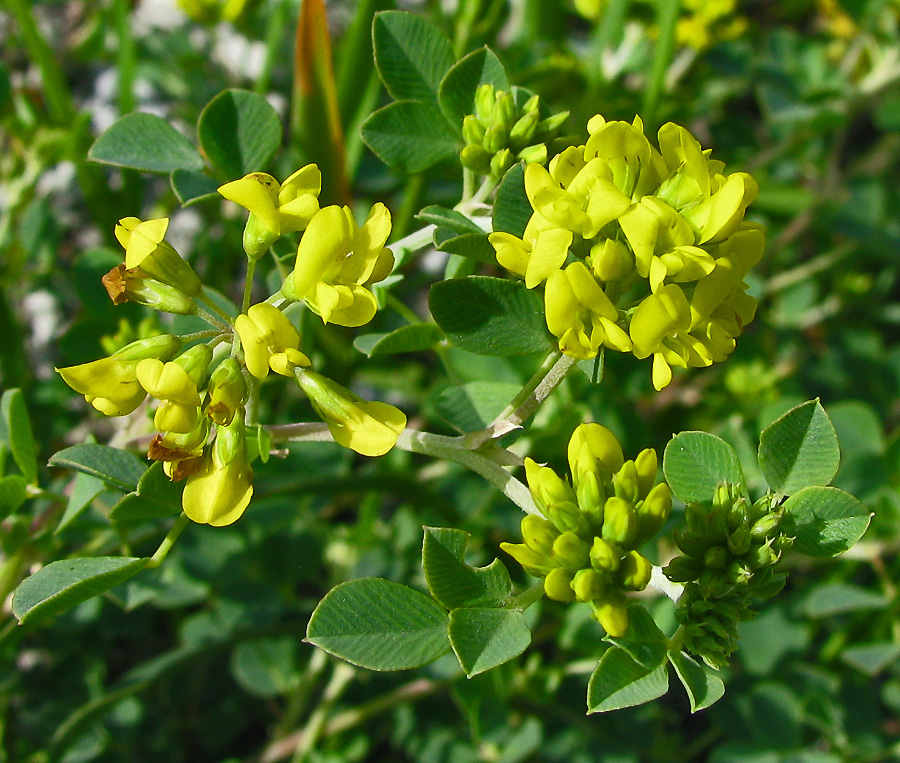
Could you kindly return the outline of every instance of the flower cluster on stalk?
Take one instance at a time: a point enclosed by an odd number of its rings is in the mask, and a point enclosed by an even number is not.
[[[786,574],[774,572],[772,568],[794,541],[780,529],[783,511],[768,494],[750,505],[739,486],[726,483],[718,487],[710,501],[688,503],[685,510],[686,526],[674,532],[675,543],[683,555],[674,558],[662,571],[670,580],[686,584],[675,613],[682,629],[684,649],[702,658],[715,669],[724,666],[737,645],[737,622],[751,619],[755,614],[751,608],[754,599],[768,598],[778,593],[785,584]]]
[[[726,175],[724,164],[712,158],[686,129],[669,122],[660,129],[658,150],[645,137],[641,120],[608,122],[600,114],[588,121],[589,140],[583,145],[566,148],[545,166],[529,163],[525,168],[525,191],[533,211],[522,236],[497,231],[488,236],[500,265],[523,278],[528,289],[543,284],[547,325],[563,353],[578,359],[594,358],[603,347],[653,360],[652,379],[657,391],[672,380],[672,367],[704,367],[723,360],[733,351],[736,339],[755,315],[757,301],[747,293],[746,275],[764,254],[765,236],[762,226],[745,220],[745,211],[757,194],[757,183],[743,171]]]
[[[645,449],[633,460],[625,461],[620,444],[608,429],[598,424],[582,424],[574,431],[567,448],[572,481],[568,484],[551,469],[527,458],[525,463],[528,485],[542,516],[528,515],[521,521],[523,544],[502,543],[501,547],[518,561],[529,574],[543,578],[544,589],[549,598],[564,602],[577,601],[589,603],[596,618],[610,635],[618,637],[626,632],[628,625],[626,593],[643,590],[650,581],[652,565],[637,549],[658,533],[671,512],[672,496],[666,483],[655,484],[658,466],[656,451]]]
[[[266,301],[249,306],[234,318],[209,299],[194,271],[165,238],[169,219],[123,218],[116,227],[116,237],[125,249],[125,262],[103,277],[104,284],[115,305],[131,301],[169,313],[203,316],[213,328],[188,337],[162,334],[135,341],[98,360],[57,370],[65,381],[99,411],[112,417],[132,414],[148,396],[157,402],[152,418],[157,433],[149,445],[148,458],[162,462],[165,473],[175,481],[184,480],[183,511],[192,521],[221,527],[239,519],[253,495],[251,461],[259,447],[246,433],[256,414],[251,403],[257,386],[270,372],[296,380],[339,444],[371,457],[391,450],[407,421],[404,413],[386,403],[364,401],[338,384],[310,370],[311,360],[300,350],[301,336],[283,308],[300,300],[324,321],[346,326],[360,326],[372,319],[378,306],[369,286],[387,277],[393,265],[392,251],[384,246],[391,229],[390,213],[379,203],[360,227],[347,207],[318,207],[321,178],[317,166],[308,164],[281,183],[265,173],[254,173],[220,187],[220,194],[250,211],[242,241],[251,265],[283,234],[303,231],[295,264],[282,289]]]

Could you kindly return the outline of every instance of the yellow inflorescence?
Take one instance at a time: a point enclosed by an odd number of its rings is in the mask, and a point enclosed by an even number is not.
[[[579,359],[593,358],[602,347],[653,359],[653,384],[658,391],[672,381],[671,367],[706,367],[729,356],[744,326],[754,318],[756,301],[746,293],[745,275],[763,256],[765,241],[763,227],[745,220],[746,209],[756,196],[758,187],[751,176],[741,172],[725,175],[723,163],[712,159],[687,130],[670,122],[659,130],[659,150],[650,144],[637,117],[633,123],[607,122],[598,115],[587,124],[590,136],[585,145],[571,147],[554,157],[546,168],[536,163],[525,167],[525,190],[534,212],[521,238],[500,231],[489,235],[499,263],[524,278],[528,289],[544,283],[547,324],[562,352]]]

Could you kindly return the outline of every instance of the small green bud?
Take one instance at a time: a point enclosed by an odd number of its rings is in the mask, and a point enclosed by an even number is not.
[[[514,162],[510,150],[505,148],[495,154],[490,163],[490,174],[494,177],[502,177],[512,166]]]
[[[526,515],[521,522],[521,531],[525,544],[534,551],[547,556],[551,554],[554,542],[559,533],[550,521],[534,515]]]
[[[728,512],[728,527],[729,531],[734,532],[739,528],[747,525],[749,521],[749,507],[745,498],[742,496],[735,500]]]
[[[636,511],[631,503],[617,496],[613,496],[607,500],[604,510],[604,519],[601,534],[603,539],[623,548],[631,548],[639,529],[639,522]]]
[[[556,527],[562,532],[569,530],[581,535],[587,534],[590,530],[588,519],[579,509],[575,503],[566,501],[551,503],[545,509],[545,514]]]
[[[198,344],[189,348],[175,358],[173,362],[181,366],[198,389],[203,387],[213,355],[211,348],[207,345],[203,344]]]
[[[611,593],[607,599],[591,602],[594,617],[598,620],[609,636],[616,638],[624,636],[628,629],[627,601],[621,593]]]
[[[649,493],[637,508],[637,512],[639,520],[639,531],[636,544],[641,545],[654,537],[660,530],[670,515],[672,507],[672,499],[670,487],[665,483],[661,483],[651,489]]]
[[[515,101],[512,95],[503,91],[497,91],[496,98],[492,115],[492,121],[494,125],[501,126],[504,134],[507,135],[516,121],[516,112]]]
[[[209,386],[209,400],[207,408],[207,414],[217,425],[226,425],[230,423],[236,411],[246,401],[248,390],[240,365],[236,359],[229,357],[222,361],[211,375]]]
[[[655,450],[649,448],[640,452],[634,462],[638,478],[639,495],[645,498],[654,486],[656,480],[658,469],[658,458]],[[605,239],[621,249],[625,249],[617,242],[607,239]]]
[[[538,144],[527,146],[518,152],[517,158],[529,164],[545,164],[548,156],[547,146],[543,142]]]
[[[544,579],[544,589],[548,597],[553,600],[563,602],[570,602],[576,599],[576,595],[571,586],[574,575],[574,571],[562,568],[553,568]]]
[[[753,576],[753,572],[747,564],[739,560],[735,560],[729,563],[725,571],[726,579],[730,582],[739,585],[744,585],[748,583]]]
[[[730,558],[727,549],[721,546],[713,546],[706,550],[703,558],[704,566],[710,569],[721,569],[727,564]]]
[[[553,558],[562,566],[574,570],[582,569],[590,564],[589,549],[588,544],[572,531],[567,531],[560,534],[553,543]]]
[[[589,514],[598,529],[602,526],[604,506],[607,498],[605,491],[598,481],[596,473],[592,472],[584,472],[579,478],[576,474],[575,482],[578,504],[584,513]]]
[[[491,156],[481,145],[469,144],[464,147],[460,153],[460,160],[462,165],[466,168],[483,175],[490,174],[490,166]]]
[[[565,111],[554,114],[540,122],[537,127],[537,134],[541,136],[553,136],[565,122],[571,112]]]
[[[522,108],[522,112],[527,114],[530,113],[535,113],[535,114],[539,112],[539,102],[540,100],[539,95],[535,94],[528,99],[525,103]]]
[[[614,474],[612,479],[615,495],[633,504],[640,500],[639,477],[634,461],[629,461],[625,462],[619,470]]]
[[[496,153],[507,147],[508,133],[504,126],[499,124],[494,124],[487,129],[481,145],[490,156]]]
[[[703,570],[702,563],[698,560],[686,557],[674,557],[663,570],[664,575],[673,582],[678,582],[685,583],[696,580]]]
[[[280,236],[271,229],[271,224],[261,221],[258,216],[251,212],[248,217],[242,237],[242,243],[245,253],[250,261],[254,262],[266,254],[271,246]]]
[[[705,552],[707,545],[703,537],[691,530],[687,530],[683,528],[676,528],[673,532],[673,537],[677,548],[685,554],[692,557],[701,557]]]
[[[587,602],[603,597],[609,587],[609,583],[606,575],[593,569],[582,569],[575,573],[571,586],[578,601]]]
[[[496,97],[494,86],[490,84],[482,84],[477,88],[475,96],[475,111],[477,116],[482,123],[486,124],[491,120]]]
[[[514,558],[528,573],[538,577],[545,575],[552,569],[546,556],[533,550],[524,544],[513,544],[504,542],[500,544],[501,549]]]
[[[595,537],[589,554],[591,566],[598,571],[614,572],[618,569],[622,555],[620,550],[611,544],[599,537]]]
[[[181,338],[170,334],[162,334],[133,342],[113,353],[111,357],[126,361],[131,361],[149,358],[156,358],[164,361],[174,356],[181,347],[183,343]]]
[[[517,150],[523,148],[532,142],[537,124],[539,120],[537,114],[533,113],[527,113],[517,120],[509,132],[509,140],[510,146]]]
[[[780,559],[780,553],[774,549],[769,543],[753,546],[746,555],[747,562],[751,569],[757,570],[773,566]]]
[[[751,542],[751,536],[749,528],[744,524],[731,532],[727,539],[727,546],[732,555],[737,556],[741,556],[747,552],[750,548]]]
[[[753,525],[751,529],[751,536],[755,539],[759,539],[766,538],[774,534],[778,527],[782,518],[782,514],[777,512],[772,512],[758,519]]]
[[[697,535],[706,538],[709,533],[710,515],[707,504],[696,502],[692,502],[685,505],[685,518],[687,523],[688,529]]]
[[[463,137],[468,144],[481,144],[485,134],[485,127],[477,117],[473,115],[469,115],[463,118],[462,131]]]
[[[622,588],[632,591],[640,591],[646,588],[650,581],[652,570],[652,564],[638,552],[631,550],[624,558],[618,573],[618,580]]]

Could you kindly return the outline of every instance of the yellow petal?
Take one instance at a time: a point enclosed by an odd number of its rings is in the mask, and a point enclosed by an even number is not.
[[[251,500],[253,489],[251,482],[252,474],[249,468],[244,468],[244,461],[236,461],[217,469],[209,458],[202,469],[188,478],[182,497],[182,504],[186,515],[194,522],[216,526],[230,525],[240,517]]]
[[[276,236],[281,235],[280,227],[276,205],[280,186],[273,176],[260,172],[249,174],[242,178],[226,184],[218,188],[218,192],[225,198],[242,206],[257,218],[263,226]]]
[[[347,213],[340,207],[332,205],[321,209],[311,220],[302,237],[299,245],[295,267],[292,276],[293,289],[299,299],[305,299],[317,282],[322,280],[330,269],[339,264],[340,260],[350,251],[353,239],[352,217],[348,218]]]

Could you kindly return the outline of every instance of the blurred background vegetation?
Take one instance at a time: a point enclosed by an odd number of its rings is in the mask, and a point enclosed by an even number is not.
[[[0,387],[23,389],[42,464],[59,448],[86,440],[127,442],[65,386],[52,367],[86,362],[156,327],[141,307],[112,307],[98,280],[122,259],[112,229],[120,216],[171,217],[170,239],[212,287],[234,296],[243,281],[242,215],[215,197],[182,208],[166,179],[87,162],[87,149],[120,116],[136,109],[161,115],[190,137],[203,106],[224,87],[244,88],[266,95],[284,119],[286,141],[270,172],[280,178],[312,160],[327,174],[322,204],[350,197],[361,208],[381,200],[394,212],[395,240],[418,227],[413,215],[428,203],[452,205],[459,199],[462,169],[451,161],[412,177],[394,174],[364,147],[357,128],[371,111],[389,101],[372,66],[371,19],[376,11],[399,7],[425,15],[446,32],[459,56],[487,43],[500,55],[514,83],[535,90],[553,111],[571,110],[567,132],[583,136],[589,116],[644,121],[649,135],[669,119],[685,126],[730,169],[750,171],[761,186],[749,216],[769,227],[768,254],[751,278],[761,309],[728,362],[680,376],[662,393],[653,392],[646,363],[610,356],[601,386],[575,374],[547,402],[521,442],[535,457],[561,467],[569,433],[582,419],[603,422],[619,436],[627,453],[664,445],[675,432],[696,428],[714,432],[751,455],[760,429],[796,403],[819,396],[836,425],[844,453],[836,484],[861,498],[876,514],[865,540],[840,559],[816,563],[788,558],[789,588],[744,628],[723,701],[694,717],[678,690],[648,706],[585,718],[584,686],[604,646],[587,608],[543,602],[528,611],[539,623],[527,653],[496,670],[467,681],[451,657],[414,672],[381,674],[352,669],[301,642],[310,613],[324,593],[339,581],[371,575],[420,585],[421,525],[456,526],[473,533],[472,561],[488,562],[516,532],[520,511],[474,474],[399,451],[371,462],[331,444],[297,445],[259,470],[252,510],[234,527],[190,527],[164,565],[50,622],[16,628],[8,595],[29,570],[75,553],[151,553],[165,529],[160,521],[111,524],[107,512],[119,497],[63,470],[40,467],[40,488],[19,499],[0,484],[0,761],[453,761],[820,763],[900,760],[900,622],[898,618],[900,507],[900,4],[895,0],[475,0],[409,2],[337,0],[326,5],[335,80],[322,75],[311,95],[296,83],[314,64],[293,54],[298,38],[314,58],[328,54],[313,3],[294,0],[5,0],[0,9]],[[304,324],[304,350],[324,374],[404,408],[414,426],[449,434],[447,386],[470,381],[525,383],[540,359],[478,357],[456,349],[370,360],[353,348],[354,331]],[[427,286],[445,275],[442,256],[426,255],[406,263],[373,330],[427,319]],[[296,391],[274,381],[264,394],[267,421],[310,421],[312,413]],[[343,141],[324,117],[329,101],[338,105]],[[0,474],[16,475],[18,466],[0,446]],[[648,600],[659,621],[671,617],[670,602]],[[263,276],[279,284],[275,262],[262,261]]]

